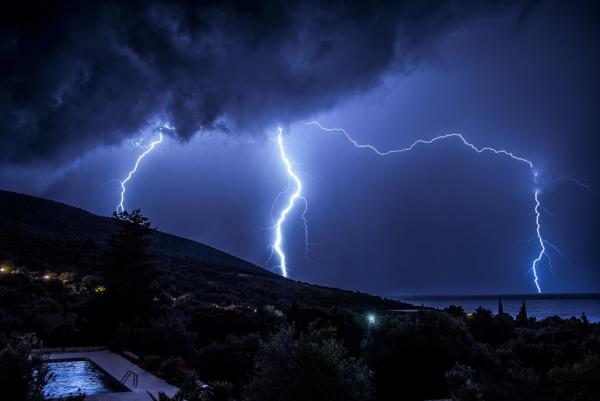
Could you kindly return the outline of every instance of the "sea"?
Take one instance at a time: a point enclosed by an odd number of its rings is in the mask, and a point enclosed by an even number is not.
[[[499,300],[502,300],[504,312],[515,317],[524,301],[528,316],[540,319],[550,316],[558,316],[562,318],[581,317],[583,313],[590,322],[600,322],[600,294],[567,294],[519,295],[511,294],[509,295],[479,295],[457,296],[443,295],[421,296],[416,295],[408,296],[395,295],[393,298],[418,306],[424,306],[442,309],[450,305],[461,306],[467,312],[471,312],[481,306],[497,313]]]

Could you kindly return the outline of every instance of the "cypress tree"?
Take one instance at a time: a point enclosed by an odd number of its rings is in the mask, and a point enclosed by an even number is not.
[[[520,323],[526,323],[528,319],[528,315],[527,314],[525,301],[523,301],[517,316],[517,321]]]

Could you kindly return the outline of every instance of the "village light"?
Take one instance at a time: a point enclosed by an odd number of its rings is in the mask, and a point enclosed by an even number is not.
[[[97,294],[102,294],[106,293],[106,287],[102,285],[99,285],[94,288],[94,292]]]

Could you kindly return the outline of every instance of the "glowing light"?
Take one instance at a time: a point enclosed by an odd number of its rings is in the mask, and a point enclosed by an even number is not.
[[[163,141],[163,136],[162,132],[159,132],[159,139],[153,141],[143,153],[138,157],[134,166],[132,170],[128,174],[126,178],[120,182],[121,190],[120,197],[120,201],[116,208],[116,212],[122,212],[125,210],[124,203],[125,203],[126,187],[127,183],[132,179],[138,168],[141,162],[149,153],[153,151],[155,147]]]
[[[316,121],[305,122],[306,125],[313,125],[324,131],[342,134],[351,144],[357,148],[371,150],[379,156],[387,156],[393,154],[411,151],[418,145],[423,144],[431,144],[438,141],[454,138],[459,140],[466,146],[478,153],[488,152],[509,157],[514,160],[527,164],[529,167],[536,183],[539,173],[534,167],[533,163],[527,159],[516,155],[504,149],[497,149],[490,147],[478,147],[465,139],[463,135],[457,133],[453,133],[442,135],[426,140],[420,139],[414,142],[408,147],[382,151],[370,144],[361,144],[355,139],[345,130],[341,128],[331,128],[323,126],[320,122]],[[545,241],[542,236],[541,231],[540,214],[541,205],[539,199],[539,191],[537,188],[534,194],[535,206],[534,210],[536,215],[536,230],[537,238],[541,248],[539,253],[532,263],[531,269],[533,273],[535,286],[538,292],[541,293],[537,268],[538,265],[545,256],[549,257],[546,253]]]
[[[376,317],[373,313],[367,315],[367,323],[371,326],[376,324]]]
[[[102,294],[106,293],[106,287],[102,285],[99,285],[94,288],[94,292],[98,294]]]
[[[287,156],[283,141],[283,130],[279,126],[278,131],[277,140],[280,158],[285,167],[287,175],[290,181],[293,182],[295,189],[288,199],[286,206],[281,211],[275,225],[275,237],[272,248],[279,258],[279,268],[283,277],[288,277],[288,270],[286,256],[282,246],[283,240],[282,228],[287,216],[293,208],[297,200],[302,199],[305,203],[305,209],[302,215],[305,223],[305,233],[307,233],[307,229],[305,217],[306,209],[306,200],[302,195],[302,184],[300,179],[294,171],[291,163]],[[280,193],[277,198],[284,194]]]

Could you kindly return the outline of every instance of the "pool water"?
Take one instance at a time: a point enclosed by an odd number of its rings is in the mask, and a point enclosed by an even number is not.
[[[128,391],[126,387],[119,383],[116,379],[109,375],[89,360],[85,359],[76,359],[74,360],[67,360],[51,361],[46,363],[49,369],[50,379],[43,389],[44,397],[48,399],[60,398],[72,395],[83,394],[87,395],[107,393]]]

